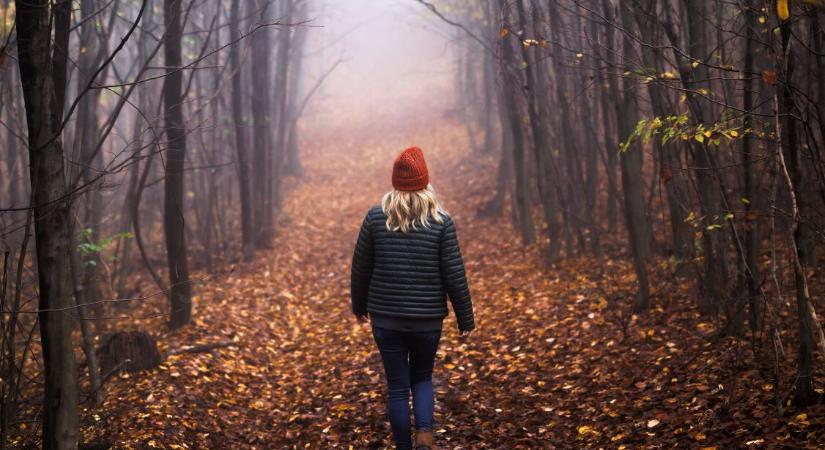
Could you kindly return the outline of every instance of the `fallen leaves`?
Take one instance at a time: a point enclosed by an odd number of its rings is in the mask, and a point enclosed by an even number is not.
[[[789,0],[777,0],[776,4],[777,14],[780,20],[784,21],[788,20],[790,16],[789,5]]]
[[[675,279],[665,266],[652,268],[656,298],[669,303],[640,316],[629,316],[630,301],[620,293],[633,291],[634,277],[630,260],[607,243],[609,275],[599,276],[598,263],[591,256],[572,257],[548,271],[538,247],[522,248],[507,216],[477,220],[475,210],[488,199],[496,177],[495,156],[473,157],[483,170],[465,170],[466,133],[458,124],[444,123],[417,131],[433,171],[433,180],[457,223],[480,328],[466,341],[459,340],[452,315],[446,321],[435,369],[437,442],[442,448],[667,448],[674,447],[719,448],[787,446],[802,447],[823,438],[823,414],[810,412],[777,419],[770,405],[774,394],[769,371],[737,369],[730,355],[743,351],[730,342],[710,346],[708,338],[718,331],[715,323],[696,314],[690,287]],[[373,146],[335,133],[319,133],[305,147],[306,178],[284,196],[291,223],[281,228],[272,252],[201,289],[193,326],[158,339],[165,349],[223,338],[238,344],[209,353],[172,355],[159,369],[112,380],[104,406],[89,411],[99,419],[84,421],[84,435],[112,440],[121,448],[143,448],[151,443],[166,448],[384,448],[390,446],[382,366],[368,327],[356,324],[349,310],[348,285],[349,259],[361,217],[387,187],[386,171],[397,146],[389,136]],[[353,158],[327,158],[329,152],[344,147]],[[625,337],[619,324],[626,320],[629,331]],[[149,329],[162,329],[162,324],[144,323]],[[355,161],[365,162],[356,173]]]

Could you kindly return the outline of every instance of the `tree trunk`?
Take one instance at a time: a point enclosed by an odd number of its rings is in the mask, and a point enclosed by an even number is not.
[[[475,95],[473,61],[474,58],[470,55],[471,49],[467,42],[462,46],[457,49],[456,72],[458,99],[458,107],[468,140],[471,153],[475,154],[479,153],[479,149],[474,128],[475,122],[471,113],[473,109],[473,104],[475,100]],[[461,31],[457,29],[455,39],[459,41]]]
[[[811,11],[811,27],[820,31],[813,38],[814,42],[813,45],[816,56],[817,66],[816,72],[817,76],[817,100],[816,104],[818,108],[818,123],[821,140],[825,141],[825,27],[825,11],[819,10]],[[820,177],[825,178],[825,152],[820,151],[818,161],[814,162],[819,166]],[[820,181],[820,197],[825,203],[825,182]]]
[[[524,61],[527,65],[526,72],[527,82],[528,110],[533,141],[533,151],[536,159],[537,181],[544,217],[547,225],[549,244],[546,254],[547,263],[554,263],[559,259],[560,243],[560,227],[557,214],[558,210],[549,161],[552,157],[552,151],[549,139],[549,132],[546,128],[548,121],[549,114],[546,107],[547,103],[544,64],[536,64],[537,58],[538,46],[525,47],[521,45]],[[521,29],[528,29],[524,0],[518,0],[517,8]],[[538,28],[540,21],[537,5],[533,3],[533,26]]]
[[[691,230],[686,220],[688,213],[687,207],[688,203],[687,193],[680,160],[677,153],[672,150],[666,150],[664,145],[657,139],[654,146],[661,162],[661,168],[659,172],[660,181],[664,184],[668,207],[672,240],[673,254],[681,264],[691,255]],[[635,10],[635,20],[642,36],[652,39],[656,32],[654,24],[648,19],[656,15],[656,0],[646,0],[643,8]],[[662,85],[654,82],[647,84],[653,115],[663,119],[669,115],[665,100],[666,92]],[[642,48],[641,56],[645,66],[657,74],[663,72],[657,50],[650,48]]]
[[[247,160],[246,136],[244,128],[244,116],[242,98],[242,70],[240,62],[240,43],[236,43],[230,47],[229,59],[230,71],[232,75],[231,86],[231,99],[232,117],[235,133],[235,147],[236,153],[241,215],[242,241],[243,257],[244,261],[251,261],[254,255],[255,246],[251,196],[249,185],[249,164]],[[230,12],[230,39],[237,39],[239,35],[240,7],[240,2],[232,1]]]
[[[754,333],[761,329],[762,324],[763,306],[758,284],[759,270],[758,260],[759,256],[759,234],[758,221],[749,219],[754,212],[754,204],[757,200],[753,169],[754,161],[753,154],[754,150],[753,139],[749,132],[742,137],[741,145],[742,173],[744,196],[747,200],[745,204],[745,222],[744,243],[745,257],[739,270],[739,292],[746,292],[749,308],[749,328]],[[744,71],[748,74],[753,73],[754,67],[754,59],[755,29],[758,25],[756,7],[754,0],[746,0],[745,7],[746,32],[744,54]],[[743,129],[747,130],[754,125],[750,111],[754,110],[753,93],[754,89],[752,76],[745,76],[743,82]]]
[[[632,145],[622,150],[619,156],[624,202],[625,221],[627,226],[638,284],[637,296],[633,309],[637,311],[649,309],[649,289],[646,263],[650,255],[649,234],[644,207],[644,185],[642,177],[643,149],[638,145]],[[638,117],[636,113],[638,106],[634,94],[631,90],[631,80],[624,78],[622,85],[622,102],[616,102],[616,116],[619,120],[620,126],[620,139],[627,139],[633,131]],[[628,33],[634,29],[628,6],[619,5],[622,25]],[[634,50],[631,38],[625,34],[623,38],[623,55],[631,55]]]
[[[24,181],[22,174],[22,168],[26,166],[18,143],[18,139],[11,130],[6,129],[4,146],[8,175],[7,184],[5,188],[8,195],[7,200],[10,208],[25,206],[27,197],[22,192],[21,185]],[[5,121],[10,127],[16,122],[17,112],[15,105],[16,90],[18,85],[14,78],[14,64],[3,64],[0,68],[0,74],[2,78],[0,85],[2,100],[2,110],[0,114],[5,114]]]
[[[565,72],[561,60],[565,50],[562,41],[562,24],[557,14],[549,14],[550,25],[554,43],[552,47],[555,60],[554,66],[556,77],[555,83],[556,89],[556,100],[559,109],[558,120],[558,132],[561,136],[561,144],[558,149],[560,154],[559,160],[564,164],[564,168],[556,167],[556,174],[557,192],[561,205],[566,237],[566,252],[568,257],[574,254],[574,235],[578,242],[578,252],[583,253],[585,248],[582,222],[579,215],[583,208],[578,187],[582,185],[580,169],[576,147],[570,99],[573,96],[568,96],[569,78]],[[568,178],[566,183],[560,182],[563,171]]]
[[[584,196],[585,202],[585,212],[588,225],[590,244],[590,251],[597,257],[600,267],[604,269],[604,254],[601,242],[601,231],[598,212],[598,189],[600,181],[598,166],[598,145],[595,133],[597,111],[593,110],[592,103],[596,98],[588,96],[584,98],[583,105],[585,121],[583,132],[584,133],[585,171],[586,175]]]
[[[169,294],[171,310],[169,324],[170,329],[176,329],[191,322],[191,288],[189,277],[183,206],[184,195],[184,170],[186,150],[186,133],[183,113],[182,72],[176,69],[182,66],[181,43],[182,34],[181,7],[182,0],[164,0],[164,19],[166,34],[164,45],[166,76],[163,92],[165,112],[165,124],[167,141],[164,192],[164,227],[169,275]]]
[[[72,293],[69,255],[73,250],[70,232],[69,203],[64,172],[64,155],[60,140],[63,98],[65,91],[65,63],[60,61],[59,48],[68,48],[68,25],[63,30],[55,16],[68,15],[69,1],[53,2],[45,0],[18,2],[16,16],[20,78],[22,83],[28,129],[31,189],[34,210],[36,250],[39,288],[39,321],[44,363],[43,449],[77,449],[79,437],[77,369],[72,338],[72,321],[66,308],[72,308]],[[52,23],[55,27],[55,55],[51,50]]]
[[[813,330],[814,324],[821,330],[812,316],[812,306],[806,276],[804,238],[801,228],[801,214],[799,200],[804,189],[805,183],[801,152],[796,121],[794,114],[798,113],[794,104],[794,95],[791,83],[793,78],[794,58],[791,40],[791,23],[787,20],[779,22],[782,42],[781,55],[777,57],[781,63],[782,83],[777,84],[776,102],[778,126],[781,147],[778,153],[780,165],[787,182],[792,206],[792,261],[794,273],[799,332],[798,363],[796,385],[796,404],[803,407],[812,404],[816,398],[813,388]]]
[[[139,201],[138,194],[142,155],[144,143],[142,126],[143,122],[142,117],[136,116],[133,125],[133,136],[132,145],[134,149],[133,156],[135,162],[128,167],[129,183],[121,215],[121,228],[124,232],[131,231],[135,237],[138,230],[133,225],[140,219],[133,214],[139,209]],[[129,294],[126,288],[126,283],[131,272],[132,239],[122,239],[121,261],[116,288],[117,298],[127,298]],[[148,65],[151,52],[149,39],[151,39],[149,34],[145,29],[140,32],[137,43],[138,49],[138,61],[145,61]],[[143,111],[148,111],[157,107],[151,99],[148,90],[144,88],[138,91],[138,110]],[[147,0],[144,16],[141,21],[146,24],[153,24],[154,10],[153,0]],[[118,303],[120,308],[127,305]],[[147,159],[151,160],[151,156]]]
[[[604,140],[603,161],[608,187],[608,191],[605,214],[607,218],[608,231],[616,230],[617,205],[620,195],[616,178],[616,159],[618,146],[616,132],[613,128],[612,114],[610,112],[610,100],[609,93],[615,92],[611,90],[612,85],[609,79],[611,75],[606,73],[610,70],[613,59],[612,52],[608,51],[604,54],[600,51],[596,51],[596,55],[607,64],[600,63],[598,67],[601,78],[600,88],[598,93],[600,100],[600,108],[602,116],[602,132]],[[614,27],[608,24],[605,28],[604,42],[600,46],[607,48],[613,48],[614,35]],[[612,14],[606,5],[603,9],[603,14]]]
[[[73,280],[75,304],[77,307],[81,332],[82,347],[86,360],[90,384],[93,393],[93,397],[96,405],[101,405],[103,402],[103,392],[101,389],[101,383],[100,374],[98,370],[97,356],[94,347],[94,336],[89,324],[92,319],[89,314],[89,308],[85,306],[88,303],[83,276],[83,264],[78,251],[72,251],[70,254],[71,275]],[[73,228],[69,235],[76,235]]]
[[[141,132],[140,121],[137,117],[134,122],[133,139],[133,147],[135,148],[133,155],[135,162],[129,166],[128,171],[129,182],[123,205],[121,212],[121,222],[120,229],[126,232],[133,230],[132,224],[134,219],[132,213],[136,199],[138,179],[138,175],[141,167],[140,158],[143,142],[141,138]],[[131,272],[131,256],[132,246],[131,239],[123,239],[119,256],[120,264],[117,272],[116,291],[117,298],[125,298],[128,296],[126,285],[129,276]],[[141,109],[145,103],[139,98],[138,103]]]
[[[528,245],[535,242],[535,233],[529,198],[529,184],[525,167],[524,148],[524,131],[517,101],[519,95],[517,89],[521,84],[521,77],[519,73],[514,49],[510,39],[504,39],[502,43],[502,59],[500,68],[505,91],[503,95],[505,102],[502,106],[507,115],[512,135],[512,148],[515,171],[515,200],[513,207],[519,219],[519,228],[523,244]],[[504,15],[504,23],[508,23],[509,9],[506,4],[505,0],[498,0],[498,4]]]
[[[497,108],[501,131],[499,153],[499,160],[496,181],[496,185],[494,197],[480,207],[476,214],[480,217],[497,217],[501,215],[504,207],[505,200],[510,184],[510,180],[512,177],[512,137],[507,115],[504,108]],[[504,104],[504,94],[499,82],[495,87],[495,93],[500,104]]]
[[[583,198],[584,212],[590,243],[590,250],[598,259],[600,267],[604,269],[604,256],[601,245],[601,232],[597,214],[598,190],[600,179],[598,168],[598,154],[596,132],[596,126],[598,122],[597,113],[593,106],[595,99],[593,92],[587,88],[589,83],[587,74],[581,70],[578,78],[579,88],[583,94],[581,98],[581,125],[577,130],[582,143],[582,150],[584,162],[584,175],[581,181],[584,187]],[[577,44],[583,49],[588,44],[585,40],[586,32],[581,23],[581,15],[576,15],[577,30],[581,33]],[[597,33],[596,21],[591,21],[591,30]]]
[[[271,206],[273,214],[281,210],[281,184],[286,152],[285,146],[286,142],[287,128],[290,121],[287,115],[287,104],[289,96],[294,94],[287,91],[289,78],[290,62],[291,27],[283,27],[278,30],[278,46],[276,58],[276,73],[274,90],[275,94],[276,136],[273,156],[272,175],[269,179],[268,193],[271,197]],[[285,20],[291,20],[293,13],[294,0],[284,0],[281,4],[281,17]],[[274,221],[271,229],[274,234]]]
[[[194,211],[196,230],[194,234],[201,246],[203,252],[201,257],[196,257],[196,261],[202,261],[208,273],[213,273],[214,265],[212,255],[212,241],[213,229],[212,210],[215,185],[220,182],[215,173],[211,173],[210,169],[195,171],[190,183],[197,188],[193,190],[195,195],[191,204]],[[202,149],[191,156],[199,158],[192,165],[207,167],[213,167],[214,163],[211,153],[213,146],[218,144],[214,139],[209,139],[209,144],[203,135],[208,131],[201,128],[196,136],[200,140],[193,148]],[[204,99],[203,77],[193,74],[192,80],[195,90],[195,99]],[[205,112],[207,106],[199,101],[194,108],[195,119],[197,123],[206,123]],[[214,130],[217,126],[212,126],[210,130]],[[207,197],[205,202],[201,196]],[[208,27],[208,22],[203,26]]]
[[[290,55],[291,62],[290,67],[287,109],[287,115],[288,125],[286,143],[286,174],[300,176],[304,173],[300,157],[300,151],[298,139],[297,114],[299,114],[298,107],[298,100],[301,90],[303,63],[303,53],[307,38],[309,27],[301,26],[295,30]],[[301,19],[306,15],[307,7],[307,2],[303,2],[295,17]]]
[[[253,126],[253,168],[252,191],[254,208],[255,248],[263,248],[268,246],[273,236],[273,211],[268,192],[269,180],[272,176],[271,169],[274,156],[271,144],[271,134],[272,130],[271,109],[269,97],[270,63],[269,51],[270,41],[270,31],[268,27],[262,27],[254,32],[252,38],[252,62],[251,66],[252,76],[252,89],[251,102]],[[270,0],[258,0],[257,4],[260,11],[260,19],[265,19]]]
[[[704,268],[704,276],[700,288],[702,292],[699,304],[701,310],[706,313],[717,312],[728,278],[728,269],[718,227],[709,227],[721,221],[719,207],[719,191],[714,187],[719,185],[715,177],[715,168],[709,156],[706,142],[700,143],[690,139],[689,146],[691,159],[697,168],[696,173],[701,213],[707,222],[703,223],[702,239],[702,257]],[[674,55],[678,63],[681,82],[686,91],[686,99],[690,113],[690,123],[695,126],[712,123],[707,108],[703,108],[697,91],[701,86],[699,80],[709,80],[707,69],[701,64],[695,69],[692,65],[694,61],[703,59],[707,50],[704,25],[706,9],[704,3],[685,1],[684,5],[688,48],[688,56],[676,51],[679,41],[669,8],[665,8],[665,30],[674,49]]]
[[[82,224],[81,234],[85,240],[96,244],[101,240],[100,231],[102,216],[102,197],[98,182],[96,186],[90,185],[101,169],[103,162],[102,153],[97,145],[98,134],[97,107],[101,90],[95,89],[84,94],[79,101],[76,112],[76,127],[72,152],[73,160],[81,162],[70,167],[70,180],[75,181],[78,175],[83,184],[88,186],[89,191],[84,195],[85,205],[81,212]],[[102,60],[105,50],[99,44],[96,28],[99,23],[96,18],[97,6],[93,0],[81,0],[81,17],[91,18],[82,22],[79,45],[80,49],[77,64],[77,90],[79,94],[84,91]],[[101,294],[96,276],[100,261],[100,255],[96,253],[87,256],[91,263],[81,265],[80,281],[83,285],[84,298],[101,299]],[[99,308],[94,308],[96,315],[102,315]]]
[[[494,122],[495,106],[493,103],[494,97],[491,93],[496,89],[494,78],[494,61],[493,56],[490,51],[485,50],[482,58],[483,86],[483,96],[482,127],[484,134],[484,139],[481,150],[486,154],[492,153],[494,149],[494,141],[495,135]],[[485,19],[484,24],[486,28],[493,28],[490,17],[489,7],[484,8]],[[493,6],[491,1],[489,6]]]

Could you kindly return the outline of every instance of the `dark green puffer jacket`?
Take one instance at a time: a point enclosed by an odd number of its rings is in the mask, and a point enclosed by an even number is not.
[[[401,319],[443,319],[448,313],[446,298],[450,299],[461,331],[474,329],[474,315],[463,262],[453,221],[448,215],[441,224],[431,220],[429,228],[419,227],[406,233],[387,230],[386,223],[387,218],[379,205],[369,210],[362,224],[353,255],[351,277],[352,310],[357,315],[367,315]]]

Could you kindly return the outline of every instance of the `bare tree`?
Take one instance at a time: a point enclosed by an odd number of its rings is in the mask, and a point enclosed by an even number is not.
[[[244,260],[249,261],[254,256],[255,239],[250,190],[249,162],[247,156],[246,136],[243,124],[245,124],[242,97],[242,72],[239,43],[230,47],[229,62],[232,80],[231,105],[234,128],[235,144],[241,213],[242,249]],[[230,13],[230,39],[236,39],[239,34],[240,8],[239,2],[231,2]]]
[[[69,1],[33,0],[17,4],[17,29],[19,68],[26,110],[31,182],[39,288],[39,318],[43,352],[45,385],[43,415],[43,449],[77,449],[79,439],[77,370],[72,339],[72,321],[69,313],[72,303],[70,264],[69,255],[73,250],[69,212],[70,196],[67,191],[64,173],[64,155],[60,137],[62,127],[66,77],[66,53],[69,35]],[[54,46],[51,40],[54,32]]]
[[[252,37],[252,63],[251,67],[252,83],[252,93],[251,98],[253,157],[252,189],[256,248],[263,248],[269,245],[274,233],[273,211],[271,201],[271,182],[274,157],[272,143],[272,129],[273,123],[270,96],[260,94],[270,92],[271,65],[270,61],[269,44],[271,32],[269,28],[265,27],[256,30]],[[263,21],[271,4],[271,0],[258,0],[257,4],[259,21]]]
[[[169,327],[175,329],[187,324],[191,319],[191,288],[189,273],[185,232],[183,203],[184,199],[184,169],[186,150],[186,132],[183,114],[183,100],[181,40],[183,28],[181,17],[181,0],[164,0],[164,17],[165,29],[164,44],[166,75],[163,93],[165,113],[166,155],[166,163],[164,189],[164,227],[169,275],[169,294],[171,310],[170,314]]]

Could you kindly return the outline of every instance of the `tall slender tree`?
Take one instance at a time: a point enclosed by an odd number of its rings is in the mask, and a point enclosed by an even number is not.
[[[528,107],[533,145],[533,150],[536,160],[537,180],[544,218],[548,225],[547,231],[550,242],[546,254],[547,262],[556,262],[559,256],[560,244],[560,228],[557,217],[558,210],[556,193],[552,182],[551,167],[552,150],[549,140],[550,135],[547,129],[549,115],[547,109],[545,64],[538,62],[537,54],[539,46],[533,45],[521,45],[524,61],[527,66],[525,71],[528,102]],[[526,8],[523,0],[518,0],[517,7],[519,21],[521,28],[526,30],[528,26]],[[539,25],[538,10],[534,4],[534,26]]]
[[[69,254],[73,251],[69,211],[70,195],[67,191],[64,162],[65,157],[60,137],[62,129],[66,76],[66,53],[69,37],[70,1],[31,0],[17,3],[17,31],[19,68],[26,111],[32,197],[34,212],[35,236],[39,291],[39,320],[44,362],[43,449],[77,449],[79,437],[77,367],[75,359],[72,335],[72,321],[69,314],[72,304],[70,264]]]
[[[164,47],[166,75],[163,93],[165,114],[164,119],[166,138],[166,161],[164,191],[164,227],[169,275],[169,295],[171,308],[169,322],[169,328],[175,329],[187,324],[191,319],[191,288],[189,273],[184,218],[184,170],[186,151],[186,133],[183,111],[182,55],[181,44],[183,30],[181,0],[164,0],[164,22],[165,26]]]
[[[515,200],[513,209],[517,216],[522,242],[526,245],[535,242],[535,229],[530,206],[529,184],[527,172],[525,166],[525,144],[523,124],[519,111],[517,87],[522,85],[519,67],[512,39],[504,39],[502,43],[500,70],[503,82],[503,107],[512,140],[512,155],[515,171]],[[510,27],[510,15],[509,8],[504,0],[499,0],[498,5],[503,14],[503,23]]]
[[[299,144],[299,133],[296,116],[299,112],[299,96],[302,90],[304,60],[303,53],[306,45],[309,30],[309,26],[299,26],[294,32],[289,56],[292,61],[289,67],[287,116],[286,131],[286,167],[285,174],[301,176],[303,172],[303,167],[301,162]],[[299,1],[295,4],[296,18],[306,17],[306,14],[309,10],[309,0]]]
[[[255,238],[256,248],[268,247],[272,238],[274,224],[270,185],[274,158],[272,145],[272,111],[270,97],[270,87],[271,70],[269,45],[271,32],[269,27],[265,26],[256,30],[252,36],[251,51],[252,62],[251,66],[252,86],[251,97],[253,156],[252,190],[254,209]],[[256,2],[259,21],[265,20],[272,0],[259,0]]]
[[[281,210],[281,182],[287,155],[286,143],[288,128],[290,121],[287,115],[288,99],[293,93],[288,92],[290,67],[290,49],[292,42],[292,26],[283,26],[278,29],[275,82],[274,89],[275,106],[273,111],[275,119],[275,137],[272,158],[272,175],[268,180],[267,192],[268,196],[268,207],[272,213]],[[282,21],[287,22],[291,20],[294,9],[294,0],[284,0],[279,3],[280,9],[279,14]],[[269,225],[270,233],[274,232],[274,222]]]
[[[244,116],[242,96],[243,92],[242,85],[242,69],[240,59],[240,44],[236,43],[230,47],[229,62],[231,74],[231,100],[232,120],[234,128],[236,159],[240,201],[241,216],[242,250],[244,260],[249,261],[253,258],[255,245],[250,188],[249,164],[247,155],[246,136],[244,125]],[[240,2],[232,1],[230,7],[230,39],[238,39],[239,35],[240,9]]]

